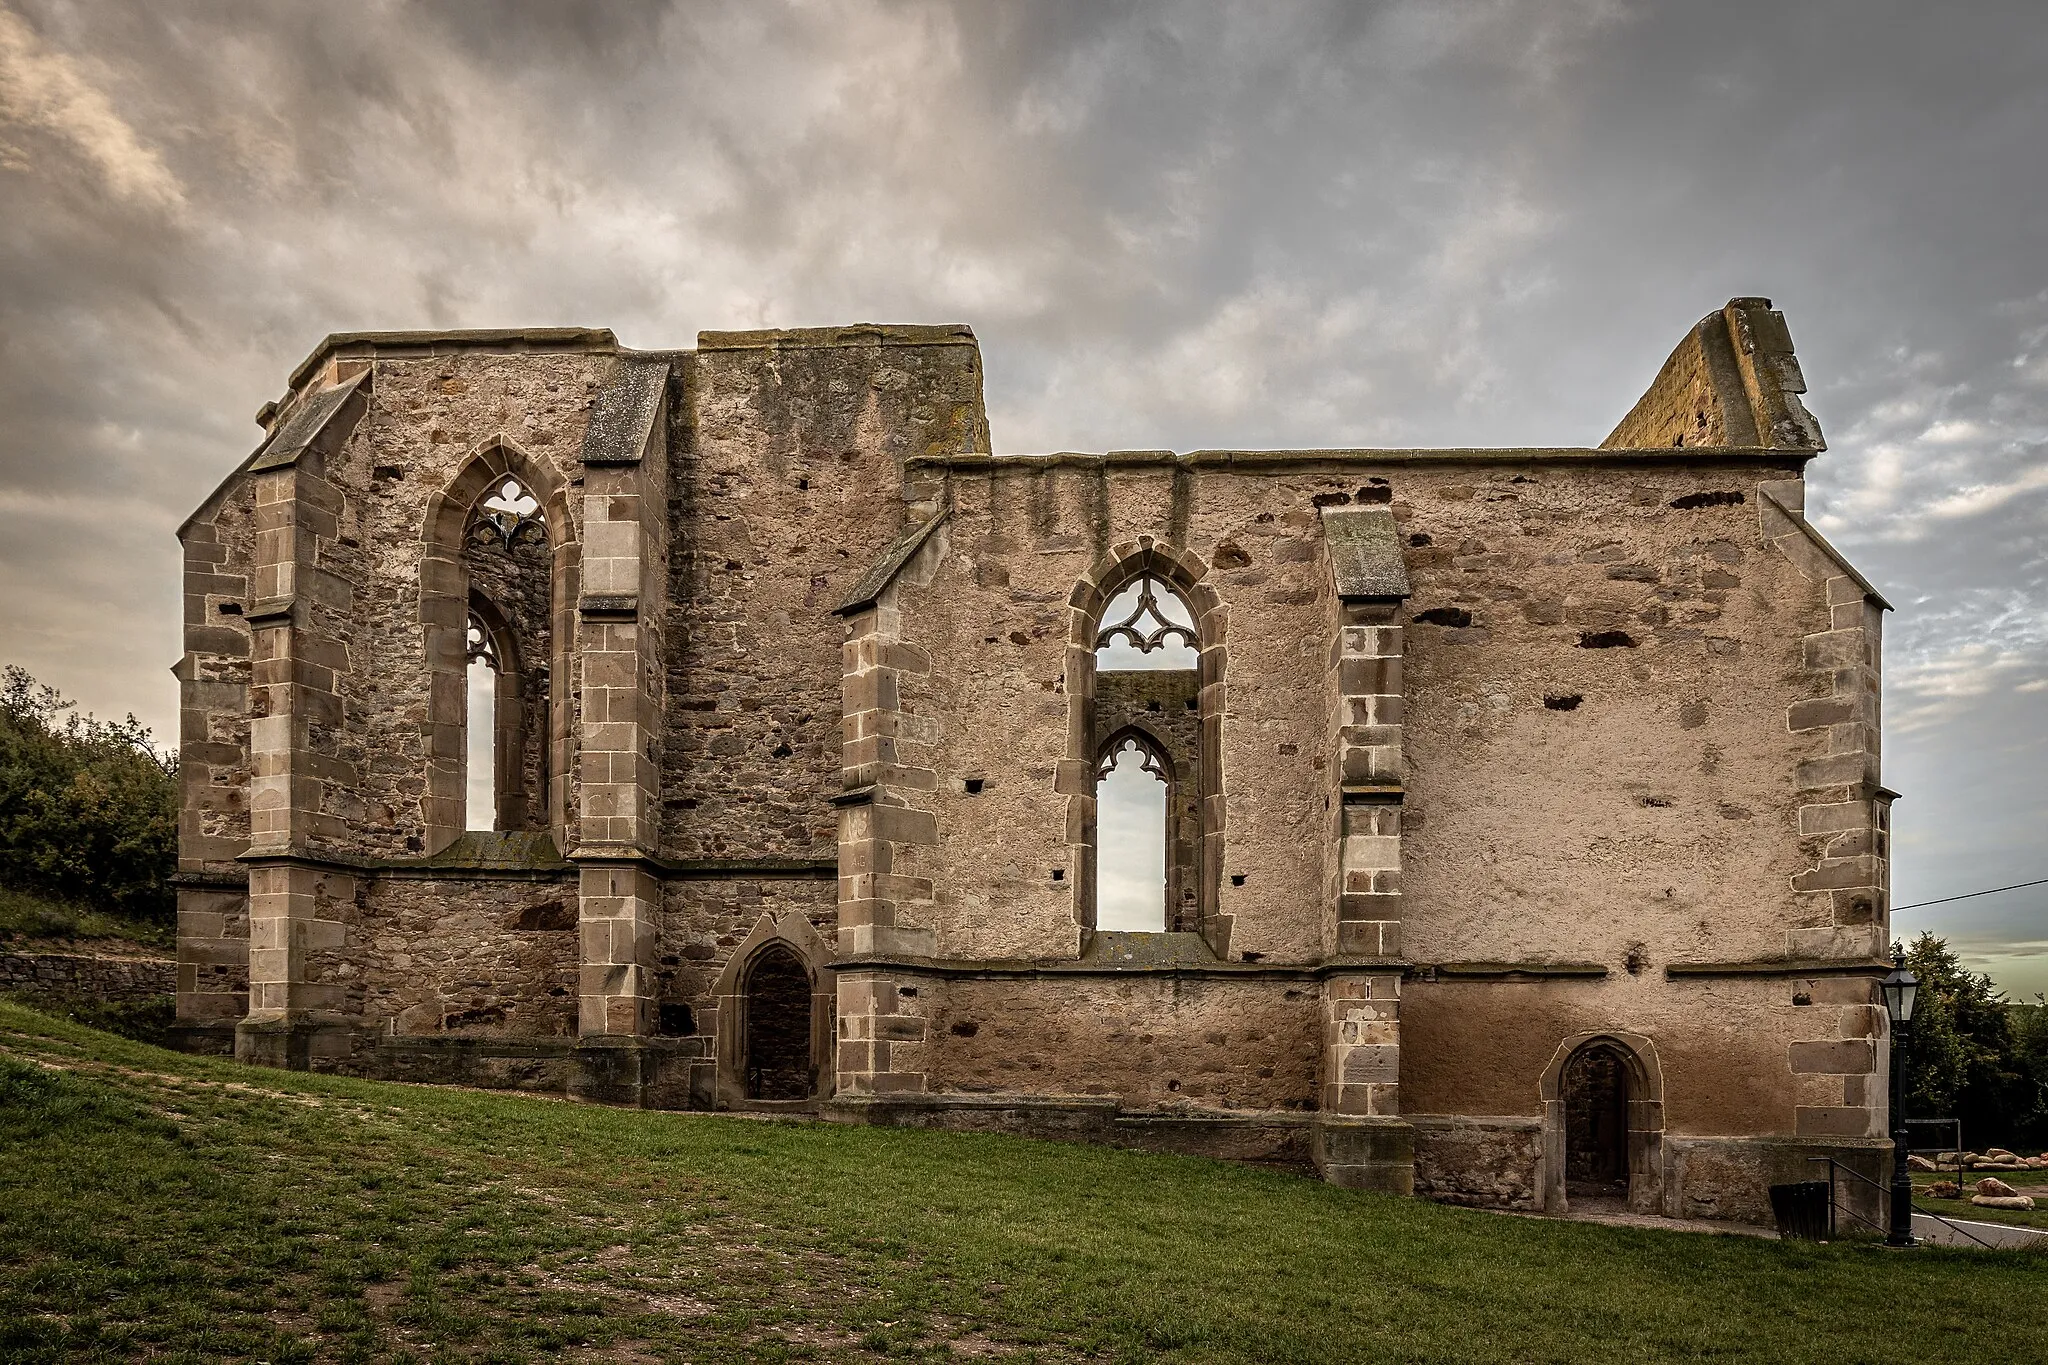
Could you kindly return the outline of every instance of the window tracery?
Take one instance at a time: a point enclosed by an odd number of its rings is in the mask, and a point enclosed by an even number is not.
[[[473,664],[480,662],[488,665],[493,672],[503,672],[494,634],[475,613],[470,613],[467,622],[467,646],[466,661]]]
[[[1104,624],[1096,636],[1095,649],[1116,654],[1128,649],[1144,656],[1167,650],[1169,661],[1141,666],[1162,667],[1193,667],[1193,661],[1179,662],[1177,657],[1184,651],[1190,656],[1200,649],[1192,615],[1177,593],[1150,573],[1140,576],[1119,593],[1104,611]]]
[[[1135,734],[1127,733],[1118,740],[1104,747],[1098,761],[1096,776],[1098,781],[1123,766],[1122,756],[1135,750],[1138,758],[1136,771],[1150,775],[1162,782],[1172,782],[1162,754],[1158,749],[1142,740]]]
[[[500,545],[508,549],[521,545],[546,543],[545,521],[539,516],[540,504],[518,479],[507,476],[496,485],[492,494],[481,501],[472,529],[472,539],[483,545]]]

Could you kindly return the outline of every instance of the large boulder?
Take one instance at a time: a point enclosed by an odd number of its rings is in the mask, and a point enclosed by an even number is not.
[[[1991,1177],[1987,1177],[1978,1181],[1975,1186],[1977,1196],[2006,1198],[2015,1197],[2017,1193],[2014,1188],[2001,1180]]]
[[[2034,1200],[2027,1196],[1996,1196],[1976,1195],[1971,1198],[1972,1205],[1978,1207],[2025,1211],[2031,1211],[2035,1205]]]
[[[1936,1163],[1922,1156],[1915,1154],[1908,1157],[1908,1166],[1911,1170],[1931,1172],[1939,1169]]]

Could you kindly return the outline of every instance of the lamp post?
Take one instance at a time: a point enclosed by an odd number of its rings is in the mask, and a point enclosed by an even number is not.
[[[1905,1034],[1913,1012],[1919,985],[1916,976],[1905,968],[1903,947],[1894,946],[1894,968],[1880,983],[1890,1027],[1894,1162],[1887,1246],[1908,1248],[1916,1243],[1912,1233],[1912,1186],[1908,1165],[1908,1136],[1904,1113],[1904,1085],[1902,1057]]]

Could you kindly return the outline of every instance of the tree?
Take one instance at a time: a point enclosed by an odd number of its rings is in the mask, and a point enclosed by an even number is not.
[[[2017,1024],[2035,1027],[2031,1016],[2022,1021],[1988,975],[1967,970],[1943,939],[1925,931],[1906,948],[1906,964],[1920,980],[1920,992],[1903,1053],[1906,1115],[1918,1118],[1955,1118],[1961,1121],[1965,1142],[1975,1147],[2016,1142],[2033,1135],[2043,1119],[2040,1073],[2031,1065]]]
[[[117,723],[79,714],[72,703],[15,664],[0,670],[0,884],[137,918],[167,921],[175,916],[175,899],[168,880],[175,868],[178,806],[174,756],[156,749],[151,733],[131,715]]]

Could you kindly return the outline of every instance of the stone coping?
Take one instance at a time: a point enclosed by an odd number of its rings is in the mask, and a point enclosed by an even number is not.
[[[1527,962],[1494,962],[1451,962],[1417,965],[1413,972],[1422,979],[1459,980],[1600,979],[1610,975],[1609,967],[1602,963],[1537,961]]]
[[[561,880],[576,876],[579,862],[626,862],[642,865],[666,880],[800,880],[835,879],[838,875],[838,858],[809,859],[774,857],[707,859],[673,859],[635,849],[591,846],[560,856],[547,833],[483,836],[473,831],[434,856],[422,859],[380,859],[339,852],[283,848],[250,850],[238,857],[244,864],[276,861],[299,864],[373,878],[402,879]],[[169,879],[174,888],[241,890],[247,886],[247,868],[239,870],[208,868],[181,870]]]
[[[1881,959],[1761,959],[1748,961],[1672,963],[1665,966],[1666,979],[1693,977],[1801,977],[1823,975],[1843,975],[1884,974],[1892,970],[1892,963]]]
[[[905,467],[943,469],[959,472],[1036,472],[1056,468],[1144,467],[1245,469],[1262,475],[1302,467],[1456,464],[1549,464],[1606,467],[1651,464],[1688,465],[1753,465],[1799,471],[1818,451],[1758,447],[1682,447],[1639,449],[1609,449],[1582,447],[1448,448],[1313,448],[1250,450],[1200,450],[1182,453],[1165,450],[1138,450],[1025,454],[934,453],[909,456]]]
[[[873,607],[887,586],[953,511],[949,500],[924,522],[899,536],[885,549],[844,602],[831,610],[833,615],[850,616]]]
[[[1332,573],[1339,597],[1346,601],[1398,602],[1409,597],[1411,590],[1403,559],[1401,534],[1389,506],[1369,505],[1360,507],[1326,507],[1320,510]]]
[[[367,331],[328,334],[291,373],[288,386],[294,391],[331,356],[375,356],[395,358],[421,358],[467,350],[516,352],[537,351],[574,351],[608,353],[620,350],[615,334],[606,328],[542,327],[536,328]]]
[[[1001,979],[1048,977],[1158,976],[1192,978],[1253,978],[1315,980],[1346,974],[1402,974],[1412,965],[1397,959],[1333,958],[1318,962],[1274,963],[1209,958],[1197,959],[1164,950],[1149,960],[1111,956],[1050,959],[957,959],[881,954],[849,956],[822,965],[829,971],[877,971],[950,978]]]
[[[801,349],[882,346],[977,346],[972,329],[964,324],[923,325],[856,323],[832,327],[699,332],[697,342],[699,351],[718,351],[780,348]]]

